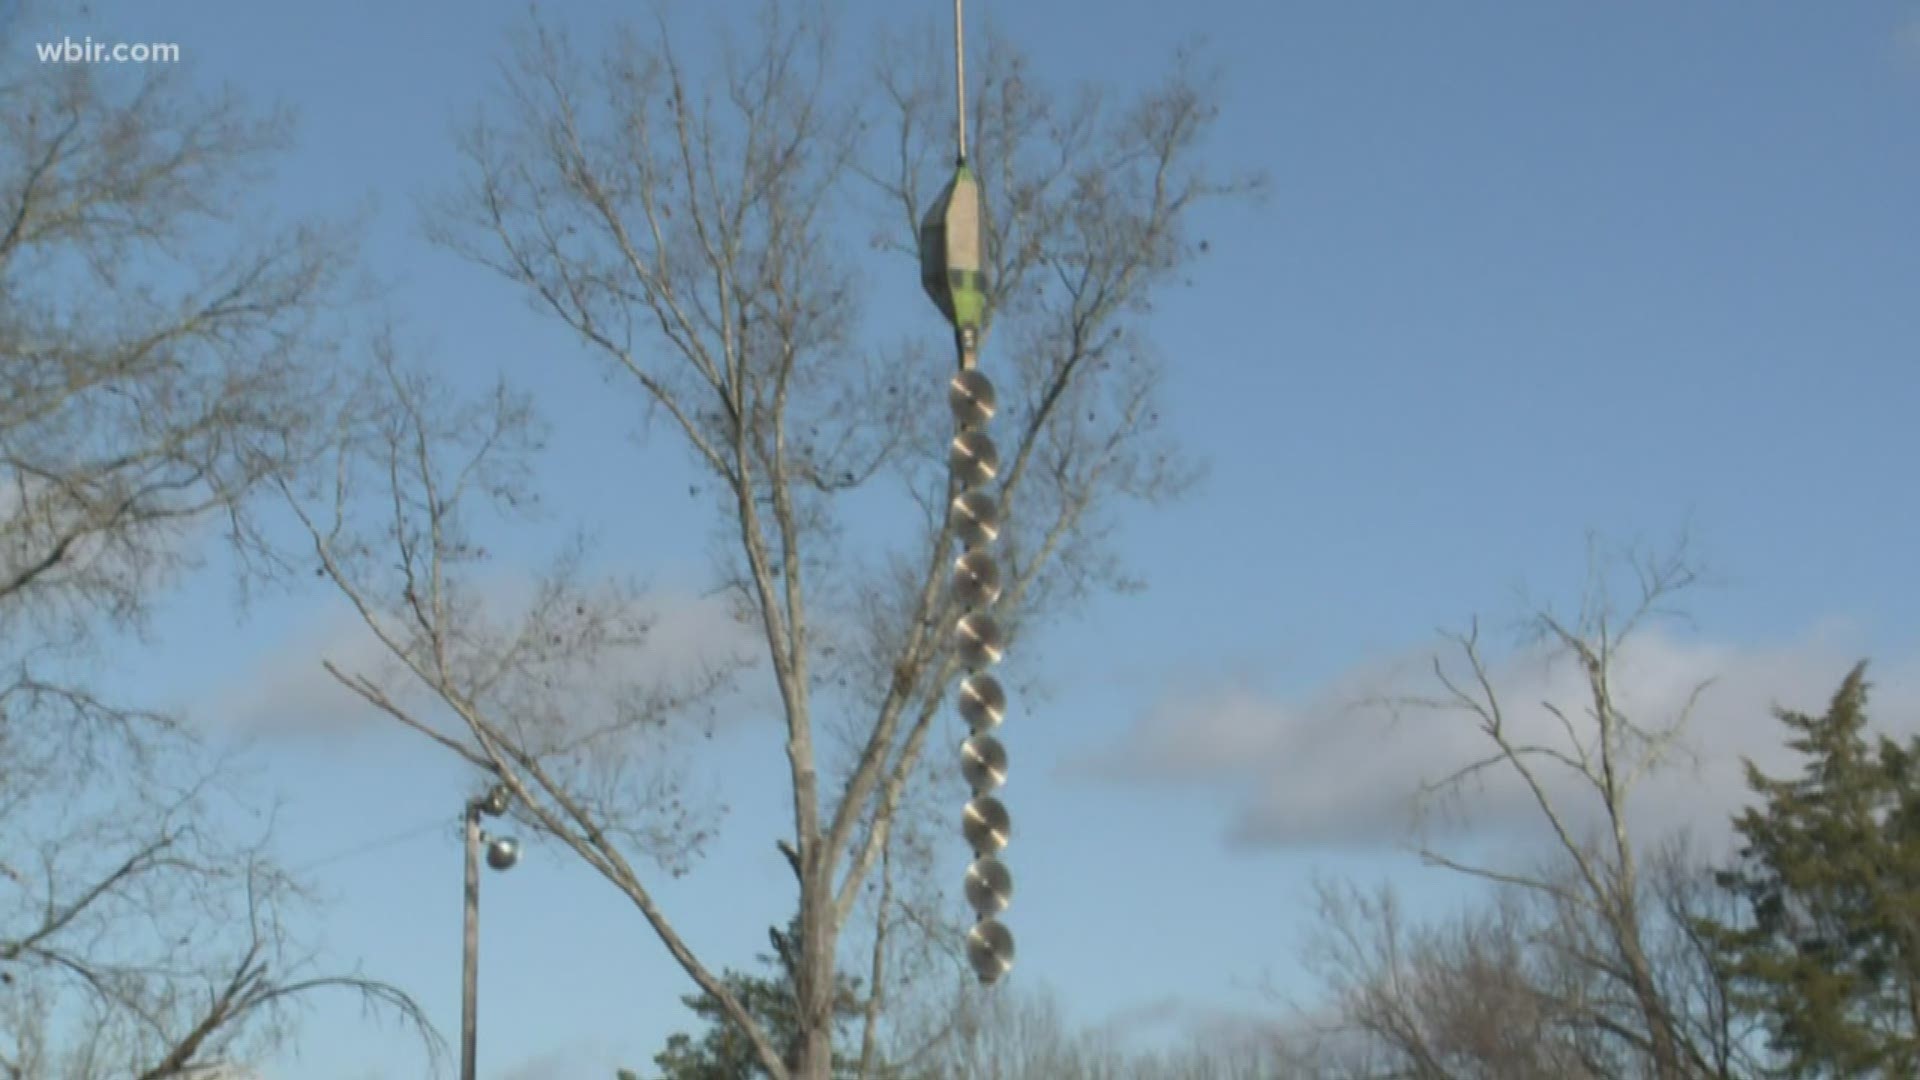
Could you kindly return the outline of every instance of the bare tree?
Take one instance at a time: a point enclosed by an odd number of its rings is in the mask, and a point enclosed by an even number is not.
[[[319,975],[286,929],[300,890],[266,858],[263,837],[233,842],[215,824],[234,809],[221,764],[176,718],[112,700],[96,687],[97,668],[144,630],[151,602],[221,533],[245,567],[271,568],[248,504],[263,482],[291,471],[303,459],[305,403],[324,390],[315,330],[334,288],[334,255],[297,233],[246,246],[221,227],[245,193],[247,175],[284,139],[279,117],[252,118],[230,100],[199,101],[162,78],[121,85],[84,67],[42,66],[23,76],[0,70],[0,838],[0,1074],[19,1078],[186,1077],[261,1050],[284,1032],[289,1007],[310,990],[345,987],[420,1022],[410,999],[372,980]]]
[[[1686,722],[1707,683],[1697,684],[1675,714],[1654,719],[1630,714],[1615,682],[1621,651],[1650,621],[1677,614],[1670,605],[1697,580],[1683,544],[1663,556],[1629,553],[1621,559],[1594,555],[1589,587],[1571,619],[1540,609],[1528,619],[1529,640],[1551,661],[1571,661],[1581,675],[1583,702],[1539,702],[1546,724],[1529,724],[1496,688],[1496,676],[1482,649],[1477,627],[1451,636],[1455,660],[1436,657],[1432,670],[1440,692],[1395,699],[1395,708],[1461,718],[1483,739],[1484,754],[1425,789],[1429,800],[1464,796],[1471,786],[1499,774],[1517,782],[1551,838],[1553,856],[1536,868],[1489,865],[1424,845],[1420,851],[1427,863],[1469,875],[1502,890],[1516,890],[1550,909],[1551,945],[1600,981],[1560,1004],[1579,1004],[1585,1023],[1600,1028],[1642,1056],[1649,1074],[1664,1079],[1717,1074],[1710,1052],[1689,1035],[1683,1002],[1676,1000],[1655,951],[1660,900],[1645,878],[1646,862],[1630,823],[1634,792],[1643,779],[1682,753]],[[1623,603],[1611,576],[1622,568],[1631,576]]]
[[[1764,1023],[1741,1002],[1729,961],[1703,930],[1703,925],[1743,926],[1739,897],[1717,880],[1715,863],[1704,857],[1685,832],[1670,838],[1652,853],[1648,867],[1649,951],[1666,1000],[1671,1004],[1683,1043],[1691,1048],[1700,1072],[1717,1080],[1765,1076],[1774,1063],[1767,1055]]]
[[[451,428],[419,410],[422,394],[402,392],[389,433],[383,522],[357,530],[352,513],[308,512],[317,553],[433,704],[405,706],[393,686],[361,673],[338,673],[372,702],[509,784],[531,817],[626,895],[682,968],[750,1037],[769,1076],[827,1076],[839,938],[888,846],[896,809],[917,775],[956,667],[944,635],[950,557],[943,359],[912,344],[886,349],[864,343],[848,199],[878,196],[890,221],[884,246],[910,245],[919,196],[944,180],[934,148],[944,137],[917,76],[894,72],[881,85],[897,113],[877,129],[848,104],[824,16],[768,3],[750,44],[729,43],[713,83],[691,77],[665,24],[617,38],[595,64],[545,28],[530,30],[505,83],[504,103],[464,139],[470,182],[434,215],[437,237],[518,287],[645,401],[710,479],[700,488],[716,496],[723,584],[761,643],[783,728],[792,816],[778,845],[798,884],[797,1046],[775,1046],[660,908],[633,859],[653,855],[662,831],[630,827],[659,806],[649,798],[615,804],[616,776],[585,780],[554,763],[558,705],[537,693],[502,695],[501,642],[474,646],[475,606],[460,602],[453,565],[480,546],[457,526],[460,496],[478,494],[492,449],[479,434],[449,453],[432,444]],[[1201,202],[1247,189],[1210,178],[1194,161],[1213,114],[1206,83],[1185,66],[1123,107],[1087,95],[1071,108],[1056,107],[1003,45],[983,63],[979,151],[993,217],[995,339],[1007,464],[999,482],[1010,565],[1000,610],[1022,632],[1094,590],[1129,583],[1105,544],[1120,502],[1171,498],[1194,477],[1159,434],[1157,365],[1139,326],[1151,299],[1191,258],[1188,219]],[[840,510],[851,492],[894,496],[913,534],[905,543],[874,543],[844,530]],[[641,711],[662,718],[702,685]],[[477,423],[480,433],[506,429],[497,408]],[[441,709],[450,730],[419,710]]]
[[[1649,1054],[1634,998],[1624,990],[1617,969],[1595,959],[1605,955],[1607,930],[1589,911],[1529,888],[1501,885],[1482,902],[1433,923],[1411,924],[1391,889],[1367,893],[1351,885],[1322,884],[1307,962],[1327,993],[1320,1033],[1327,1038],[1310,1074],[1359,1078],[1412,1077],[1433,1080],[1552,1076],[1629,1079],[1648,1075]],[[1727,972],[1696,929],[1699,918],[1731,906],[1708,869],[1672,843],[1650,860],[1642,933],[1661,992],[1695,1075],[1726,1079],[1767,1075],[1758,1026],[1736,1009]],[[1577,888],[1577,872],[1545,864],[1537,875],[1564,888]]]
[[[1228,1037],[1217,1033],[1186,1046],[1149,1052],[1128,1047],[1125,1030],[1075,1027],[1067,1020],[1053,994],[1032,989],[985,992],[962,979],[947,983],[942,1000],[915,1024],[902,1027],[899,1059],[912,1062],[884,1076],[948,1080],[1250,1080],[1278,1075],[1297,1076],[1318,1075],[1298,1068],[1280,1069],[1302,1063],[1287,1056],[1277,1034],[1247,1033]],[[914,1028],[934,1027],[939,1036],[929,1044],[925,1031]]]
[[[1323,883],[1319,888],[1316,931],[1308,950],[1308,966],[1322,979],[1333,1018],[1324,1031],[1348,1054],[1343,1076],[1429,1080],[1524,1080],[1531,1077],[1624,1078],[1642,1075],[1637,1055],[1594,1023],[1586,1004],[1604,992],[1603,979],[1556,947],[1557,911],[1537,895],[1515,890],[1499,892],[1487,904],[1430,926],[1409,924],[1392,889],[1374,892]]]

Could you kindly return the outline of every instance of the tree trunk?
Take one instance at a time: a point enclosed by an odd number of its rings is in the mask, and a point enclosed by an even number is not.
[[[1684,1080],[1692,1072],[1685,1067],[1679,1040],[1670,1020],[1667,1002],[1646,953],[1642,933],[1643,923],[1638,904],[1639,881],[1637,859],[1625,826],[1624,807],[1625,797],[1617,789],[1609,758],[1606,787],[1608,811],[1612,820],[1617,866],[1613,869],[1612,896],[1599,898],[1613,909],[1612,932],[1627,970],[1628,988],[1646,1023],[1655,1080]],[[1602,697],[1602,708],[1611,708],[1606,698]]]
[[[1678,1040],[1669,1022],[1664,1002],[1647,960],[1637,941],[1628,944],[1627,957],[1634,996],[1646,1019],[1656,1080],[1685,1080],[1691,1074],[1683,1062]]]
[[[799,955],[796,973],[796,999],[797,1027],[792,1070],[793,1080],[833,1080],[834,1024],[836,999],[835,928],[833,924],[831,879],[816,865],[808,869],[812,887],[804,890],[801,898]]]

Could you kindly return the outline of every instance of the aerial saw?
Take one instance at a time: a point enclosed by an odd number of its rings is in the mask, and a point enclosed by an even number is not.
[[[957,149],[954,174],[930,209],[919,228],[922,285],[954,330],[958,371],[949,385],[949,402],[957,429],[950,447],[950,523],[963,548],[952,568],[950,595],[958,612],[951,642],[967,674],[958,688],[958,708],[970,731],[960,747],[960,768],[972,794],[962,812],[962,831],[974,857],[965,874],[964,895],[977,920],[966,937],[969,963],[983,984],[994,984],[1012,968],[1015,950],[1012,934],[997,917],[1010,905],[1013,879],[999,855],[1008,842],[1012,825],[1006,807],[994,794],[1007,778],[1007,751],[994,733],[1004,718],[1007,695],[990,670],[1004,657],[1004,633],[990,611],[1001,594],[1001,574],[990,550],[1000,528],[1000,507],[993,490],[999,466],[998,451],[984,429],[997,407],[994,387],[976,365],[987,316],[986,252],[980,184],[968,165],[963,0],[954,0]]]

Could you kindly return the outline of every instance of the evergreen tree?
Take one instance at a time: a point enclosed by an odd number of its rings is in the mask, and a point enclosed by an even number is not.
[[[1775,715],[1791,732],[1788,745],[1805,759],[1800,777],[1774,779],[1747,762],[1748,785],[1759,799],[1734,820],[1742,845],[1737,865],[1719,875],[1720,883],[1745,902],[1746,924],[1703,926],[1720,951],[1745,1009],[1764,1023],[1784,1075],[1794,1077],[1920,1077],[1920,839],[1920,744],[1905,747],[1867,736],[1865,663],[1851,670],[1822,717],[1780,710]]]
[[[750,1080],[765,1076],[750,1040],[727,1017],[717,997],[703,993],[681,998],[706,1027],[698,1036],[681,1031],[670,1036],[663,1050],[653,1058],[662,1080]],[[722,975],[723,983],[775,1043],[791,1052],[798,1042],[799,1027],[794,984],[795,959],[799,956],[797,920],[784,931],[775,928],[768,931],[773,951],[757,958],[772,971],[759,975],[729,970]],[[858,981],[842,978],[834,1000],[836,1028],[842,1028],[862,1015]],[[850,1075],[854,1063],[837,1049],[834,1055],[834,1076]]]

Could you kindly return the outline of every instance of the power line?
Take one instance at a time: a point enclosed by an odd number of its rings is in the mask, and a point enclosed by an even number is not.
[[[294,868],[294,873],[305,873],[316,869],[392,847],[423,835],[431,831],[447,827],[447,820],[444,815],[411,827],[406,830],[360,844],[308,862]]]

